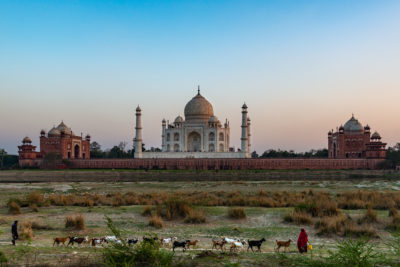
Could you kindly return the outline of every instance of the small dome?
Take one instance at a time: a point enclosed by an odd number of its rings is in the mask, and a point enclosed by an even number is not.
[[[176,119],[174,121],[174,123],[183,123],[184,121],[184,119],[180,116],[176,117]]]
[[[51,136],[60,136],[61,134],[61,133],[57,128],[53,127],[48,133],[49,138]]]
[[[90,140],[91,137],[90,134],[87,134],[85,138],[87,139],[85,140]]]
[[[358,120],[354,118],[354,114],[350,119],[350,120],[347,121],[344,126],[344,131],[348,133],[353,133],[357,134],[358,133],[362,133],[364,129],[362,125]]]
[[[198,92],[198,94],[189,101],[186,105],[184,111],[184,113],[186,121],[207,121],[214,114],[213,112],[213,108],[210,102],[208,101]]]
[[[31,139],[29,137],[25,137],[22,141],[22,143],[32,143]]]
[[[45,133],[46,133],[44,129],[43,128],[40,132],[41,136],[45,135]]]
[[[137,112],[140,112],[141,110],[140,106],[139,105],[136,109]]]
[[[371,136],[371,139],[381,139],[381,137],[379,133],[375,131]]]
[[[62,121],[57,128],[58,131],[59,129],[60,133],[62,133],[66,135],[71,135],[73,134],[71,129]]]
[[[211,116],[209,120],[209,123],[219,123],[220,122],[216,116]]]
[[[246,104],[244,103],[242,107],[242,109],[247,109],[248,108]]]

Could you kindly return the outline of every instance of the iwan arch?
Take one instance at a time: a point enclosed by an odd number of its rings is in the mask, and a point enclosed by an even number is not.
[[[136,135],[134,139],[135,153],[135,158],[250,158],[250,119],[247,114],[247,107],[245,103],[242,107],[241,144],[241,149],[235,152],[230,146],[230,127],[228,119],[222,124],[214,114],[212,105],[200,93],[200,88],[197,93],[186,105],[184,111],[184,119],[180,116],[176,117],[173,123],[168,125],[165,119],[162,120],[162,152],[142,152],[141,149],[135,149],[142,147],[142,134],[141,111],[139,105],[136,110]]]

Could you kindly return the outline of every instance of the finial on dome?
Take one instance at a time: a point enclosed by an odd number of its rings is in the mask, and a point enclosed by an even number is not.
[[[198,85],[198,95],[200,95],[200,85]]]

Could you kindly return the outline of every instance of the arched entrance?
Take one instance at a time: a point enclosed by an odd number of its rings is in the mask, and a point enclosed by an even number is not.
[[[188,143],[187,141],[188,147],[188,151],[191,152],[197,152],[201,151],[201,137],[199,133],[195,132],[191,132],[188,136]]]
[[[74,150],[74,158],[79,158],[80,152],[80,150],[79,145],[75,145]]]

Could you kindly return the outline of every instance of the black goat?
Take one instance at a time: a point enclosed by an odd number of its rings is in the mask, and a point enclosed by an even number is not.
[[[181,247],[183,248],[183,252],[187,251],[186,250],[186,244],[189,243],[190,240],[187,240],[182,242],[176,241],[174,241],[173,244],[173,252],[176,247]]]
[[[253,246],[258,248],[258,251],[261,251],[261,246],[264,241],[266,241],[265,238],[260,239],[262,240],[248,240],[248,246],[247,251],[248,251],[250,247],[251,249],[254,253]]]

